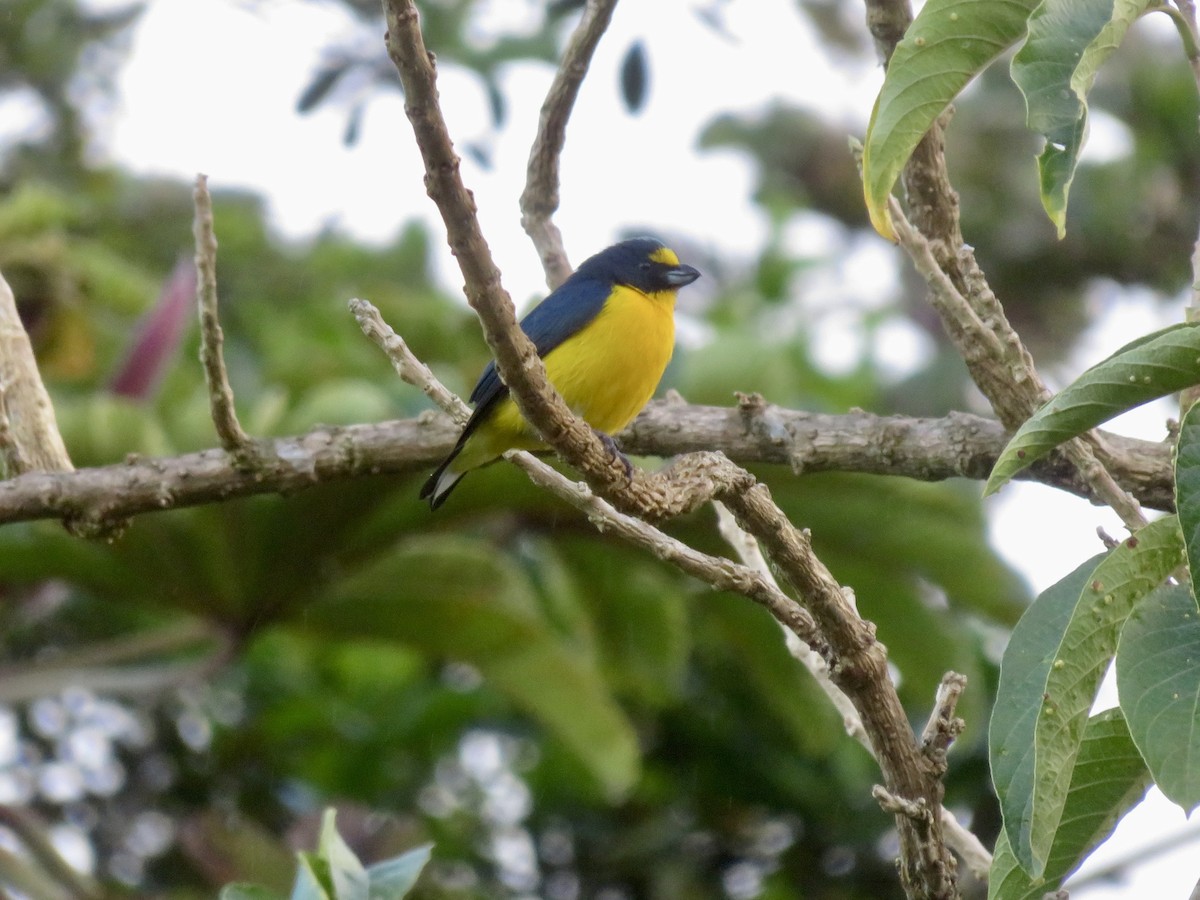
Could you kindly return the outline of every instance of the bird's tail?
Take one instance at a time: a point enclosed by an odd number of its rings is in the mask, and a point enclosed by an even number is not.
[[[422,500],[428,498],[431,510],[435,510],[443,504],[453,489],[466,473],[465,471],[454,471],[449,467],[456,458],[461,449],[460,445],[445,459],[426,481],[420,491],[419,496]]]

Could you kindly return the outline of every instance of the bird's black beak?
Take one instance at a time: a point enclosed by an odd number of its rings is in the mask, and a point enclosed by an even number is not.
[[[701,274],[697,269],[689,265],[683,264],[668,269],[665,274],[666,281],[674,288],[678,288],[690,284],[699,278]]]

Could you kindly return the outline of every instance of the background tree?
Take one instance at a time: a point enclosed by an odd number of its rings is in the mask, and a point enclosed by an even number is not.
[[[325,461],[308,490],[244,497],[292,481],[242,479],[226,464],[215,482],[239,498],[132,518],[133,491],[73,514],[111,542],[83,542],[52,522],[8,523],[0,533],[9,747],[2,775],[11,825],[31,843],[44,827],[66,852],[94,852],[98,887],[46,863],[6,857],[8,880],[42,877],[39,889],[212,894],[215,885],[245,877],[282,889],[292,878],[285,837],[307,846],[323,805],[342,805],[339,823],[363,859],[382,858],[430,837],[436,856],[418,890],[440,895],[541,891],[547,896],[897,896],[893,822],[869,796],[878,768],[839,728],[839,716],[796,666],[767,615],[600,531],[507,465],[489,468],[435,518],[414,500],[416,487],[454,434],[446,421],[361,426],[421,412],[427,404],[390,376],[341,303],[365,295],[447,381],[465,387],[487,358],[470,316],[431,275],[429,235],[411,226],[388,249],[366,249],[330,232],[299,248],[272,240],[254,197],[216,197],[225,349],[244,427],[255,438],[314,433],[294,447]],[[77,468],[199,451],[214,444],[207,391],[194,355],[188,275],[167,276],[191,245],[188,189],[89,167],[66,73],[48,79],[8,50],[4,85],[33,85],[55,125],[7,156],[0,216],[0,267],[20,302]],[[722,412],[657,404],[625,440],[649,456],[719,446],[763,479],[790,520],[811,529],[816,550],[887,644],[911,718],[923,721],[946,669],[966,673],[970,686],[956,708],[967,724],[946,774],[947,801],[989,846],[1001,827],[989,780],[984,728],[998,679],[993,637],[1010,629],[1030,599],[1020,581],[988,548],[976,482],[920,483],[877,473],[984,475],[987,466],[948,455],[934,435],[921,457],[867,416],[789,420],[781,458],[806,471],[798,479],[755,432],[737,448],[740,422],[762,413],[752,401]],[[966,231],[1009,315],[1040,361],[1063,354],[1102,278],[1145,286],[1167,299],[1185,288],[1194,227],[1195,91],[1184,56],[1135,28],[1091,94],[1091,104],[1124,125],[1132,149],[1076,179],[1067,241],[1031,240],[1044,216],[1022,145],[1033,155],[1012,83],[990,68],[961,105],[949,148]],[[843,128],[781,106],[765,116],[716,109],[704,145],[745,148],[760,168],[759,199],[777,227],[754,263],[696,258],[717,289],[696,315],[711,327],[711,342],[680,351],[668,379],[692,404],[729,404],[732,391],[757,392],[782,409],[940,415],[976,402],[960,356],[924,303],[925,286],[915,279],[861,316],[866,348],[898,316],[918,324],[940,348],[905,384],[889,383],[869,349],[847,377],[823,372],[807,334],[820,333],[797,290],[817,260],[794,257],[782,235],[799,209],[825,216],[848,237],[869,227]],[[443,62],[475,71],[489,89],[493,127],[508,124],[497,72],[509,59],[557,59],[576,4],[554,4],[536,35],[501,35],[484,50],[467,38],[474,2],[423,8],[425,40]],[[2,45],[24,51],[47,40],[47,60],[81,60],[124,19],[93,20],[66,3],[19,6],[0,24]],[[343,89],[355,71],[395,84],[381,44],[375,57],[343,49],[297,93],[301,109],[343,101],[352,141],[373,94]],[[797,6],[834,47],[872,53],[863,27],[818,5]],[[631,45],[617,89],[634,116],[653,83],[654,56]],[[671,535],[707,553],[730,553],[703,512],[670,523]],[[1140,447],[1149,477],[1137,487],[1148,501],[1170,481],[1163,457]],[[823,459],[804,438],[813,423],[846,438]],[[993,460],[1003,442],[998,427],[968,423],[991,440],[970,459]],[[871,437],[886,452],[852,462],[853,435]],[[1059,461],[1038,474],[1085,490]],[[339,443],[358,447],[369,467],[335,453]],[[46,29],[50,14],[88,27]],[[383,34],[376,6],[356,10]]]

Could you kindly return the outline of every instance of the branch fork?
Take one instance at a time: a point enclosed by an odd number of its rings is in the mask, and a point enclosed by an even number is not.
[[[541,359],[517,324],[513,308],[479,227],[471,195],[461,181],[457,159],[438,102],[434,67],[425,46],[413,0],[383,0],[388,27],[386,44],[404,87],[408,115],[425,165],[427,191],[441,213],[449,244],[463,274],[467,299],[479,316],[500,375],[524,417],[550,446],[582,473],[593,489],[620,511],[660,519],[710,499],[722,500],[740,527],[753,535],[807,609],[797,629],[795,620],[772,608],[775,617],[802,638],[815,636],[807,621],[815,621],[820,639],[811,643],[825,656],[836,683],[853,701],[892,795],[925,805],[929,815],[918,829],[907,815],[896,815],[901,847],[902,881],[909,895],[948,900],[956,895],[953,858],[943,844],[941,820],[941,784],[928,759],[921,752],[887,672],[886,651],[849,603],[839,584],[816,557],[806,534],[795,528],[772,501],[768,490],[748,473],[719,456],[688,456],[657,476],[638,474],[631,480],[585,424],[571,414],[549,384]]]

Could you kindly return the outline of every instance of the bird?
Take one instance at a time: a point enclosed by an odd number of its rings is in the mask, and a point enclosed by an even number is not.
[[[622,460],[610,435],[617,433],[632,421],[653,395],[671,357],[674,345],[674,309],[677,291],[700,277],[698,269],[681,263],[676,253],[655,237],[638,237],[616,243],[584,261],[566,280],[521,320],[520,325],[545,363],[548,379],[575,414],[583,418]],[[469,399],[475,406],[453,449],[423,485],[419,495],[435,511],[467,473],[497,460],[503,452],[513,449],[538,451],[548,449],[522,416],[505,385],[501,382],[494,360],[485,367]]]

